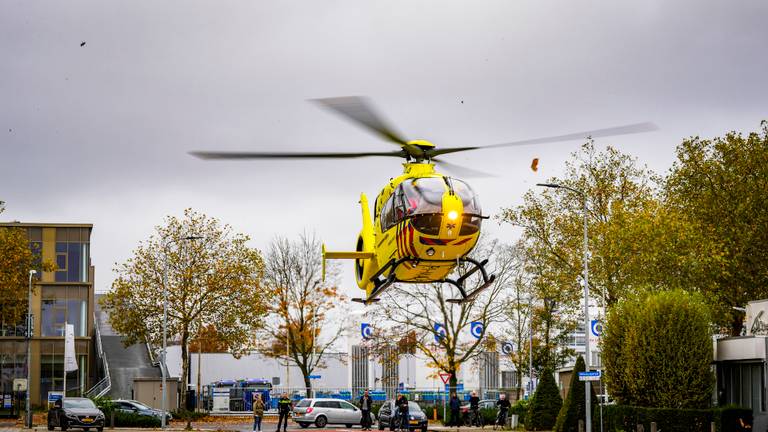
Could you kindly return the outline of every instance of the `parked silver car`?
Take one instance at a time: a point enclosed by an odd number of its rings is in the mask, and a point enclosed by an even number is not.
[[[323,428],[328,424],[342,424],[349,428],[355,425],[361,425],[362,417],[362,411],[351,403],[340,399],[312,398],[306,398],[299,401],[295,406],[293,410],[293,420],[303,428],[307,428],[309,425],[314,424],[319,428]],[[371,414],[373,420],[373,414]]]

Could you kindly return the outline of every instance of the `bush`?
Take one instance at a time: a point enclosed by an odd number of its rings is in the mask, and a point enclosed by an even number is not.
[[[604,425],[606,430],[610,431],[615,430],[635,431],[638,424],[642,424],[645,430],[650,430],[650,422],[655,422],[658,430],[666,432],[710,432],[710,422],[715,422],[716,432],[730,432],[751,431],[752,419],[752,411],[747,409],[729,407],[710,409],[684,409],[662,408],[648,408],[617,405],[603,406]],[[593,422],[593,429],[600,430],[595,428],[597,422]],[[593,414],[593,419],[597,418]]]
[[[526,417],[529,405],[529,401],[520,399],[510,408],[510,414],[514,414],[518,415],[518,419],[519,423],[524,424],[526,423]],[[494,419],[495,421],[495,416]]]
[[[530,402],[525,425],[525,430],[551,430],[555,424],[559,412],[562,406],[562,399],[552,373],[546,369],[543,375]]]
[[[151,428],[159,428],[161,425],[161,421],[159,417],[140,415],[133,413],[128,413],[117,410],[114,413],[115,427],[128,427]],[[109,425],[109,417],[107,417],[107,425]]]
[[[617,303],[609,312],[603,344],[603,357],[605,368],[605,382],[620,405],[665,408],[709,408],[714,379],[710,364],[712,357],[712,344],[709,314],[702,295],[676,290],[652,294],[645,297],[633,297]]]
[[[579,419],[585,419],[586,412],[585,395],[585,383],[579,380],[578,373],[586,370],[585,363],[583,357],[579,356],[576,361],[571,378],[568,394],[558,415],[554,430],[556,432],[578,432]],[[594,386],[591,389],[591,407],[599,406],[594,390]]]
[[[183,409],[178,410],[172,413],[173,418],[186,420],[195,421],[208,416],[209,415],[207,412],[199,411],[200,412],[195,411],[191,411]]]

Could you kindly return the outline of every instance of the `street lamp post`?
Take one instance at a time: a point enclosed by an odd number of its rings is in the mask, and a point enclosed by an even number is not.
[[[162,390],[161,407],[162,414],[161,419],[161,427],[163,430],[166,426],[167,398],[167,366],[166,362],[167,350],[167,320],[168,298],[168,252],[167,250],[169,245],[177,241],[179,239],[169,239],[163,246],[164,261],[163,280],[163,342],[161,357]],[[183,238],[180,240],[194,240],[201,239],[204,237],[192,235]]]
[[[31,429],[32,427],[31,396],[30,397],[31,389],[31,349],[32,327],[33,322],[32,317],[32,312],[31,308],[32,302],[32,282],[33,276],[38,272],[35,270],[29,270],[28,297],[28,308],[26,333],[27,345],[27,378],[26,401],[26,426]]]
[[[588,255],[588,215],[587,196],[585,192],[568,186],[551,183],[538,183],[537,186],[559,189],[564,189],[581,195],[583,203],[583,271],[584,294],[585,356],[585,367],[588,372],[590,369],[590,351],[589,334],[590,328],[589,305]],[[590,381],[585,381],[585,425],[587,431],[591,431],[591,385]]]

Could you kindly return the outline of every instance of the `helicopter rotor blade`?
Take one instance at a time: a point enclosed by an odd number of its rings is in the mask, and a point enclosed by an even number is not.
[[[496,175],[489,173],[446,162],[442,160],[438,160],[433,158],[431,161],[437,164],[444,170],[459,177],[466,178],[479,178],[496,177]]]
[[[588,137],[597,138],[631,134],[649,132],[659,130],[658,126],[651,122],[644,122],[603,129],[599,129],[569,134],[539,138],[523,140],[505,143],[482,146],[443,148],[428,151],[428,156],[435,156],[464,151],[515,146],[550,143],[583,139]]]
[[[383,116],[378,113],[368,99],[358,96],[343,97],[316,99],[310,100],[325,108],[335,112],[372,132],[377,135],[386,140],[403,146],[407,146],[407,140],[402,137],[397,131],[384,120]]]
[[[385,152],[357,152],[353,153],[337,152],[321,152],[303,153],[297,152],[293,153],[275,152],[220,152],[198,151],[193,151],[188,153],[203,160],[235,160],[258,159],[344,159],[370,157],[380,156],[401,158],[405,156],[402,151]]]

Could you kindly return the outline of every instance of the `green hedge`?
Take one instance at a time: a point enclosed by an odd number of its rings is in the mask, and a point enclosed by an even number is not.
[[[114,413],[115,427],[128,427],[151,428],[159,428],[161,425],[161,421],[159,417],[139,415],[134,413],[128,413],[120,411],[115,411]],[[109,416],[106,420],[109,426]]]
[[[650,430],[650,423],[655,422],[658,429],[667,432],[710,432],[710,422],[715,422],[717,432],[751,431],[752,420],[752,412],[748,409],[729,407],[710,409],[683,409],[661,408],[649,408],[614,405],[608,405],[603,407],[604,430],[611,431],[623,430],[628,431],[635,431],[638,424],[643,424],[645,430]],[[599,406],[592,415],[593,423],[593,430],[599,430]],[[740,425],[739,419],[750,428],[745,428]]]

